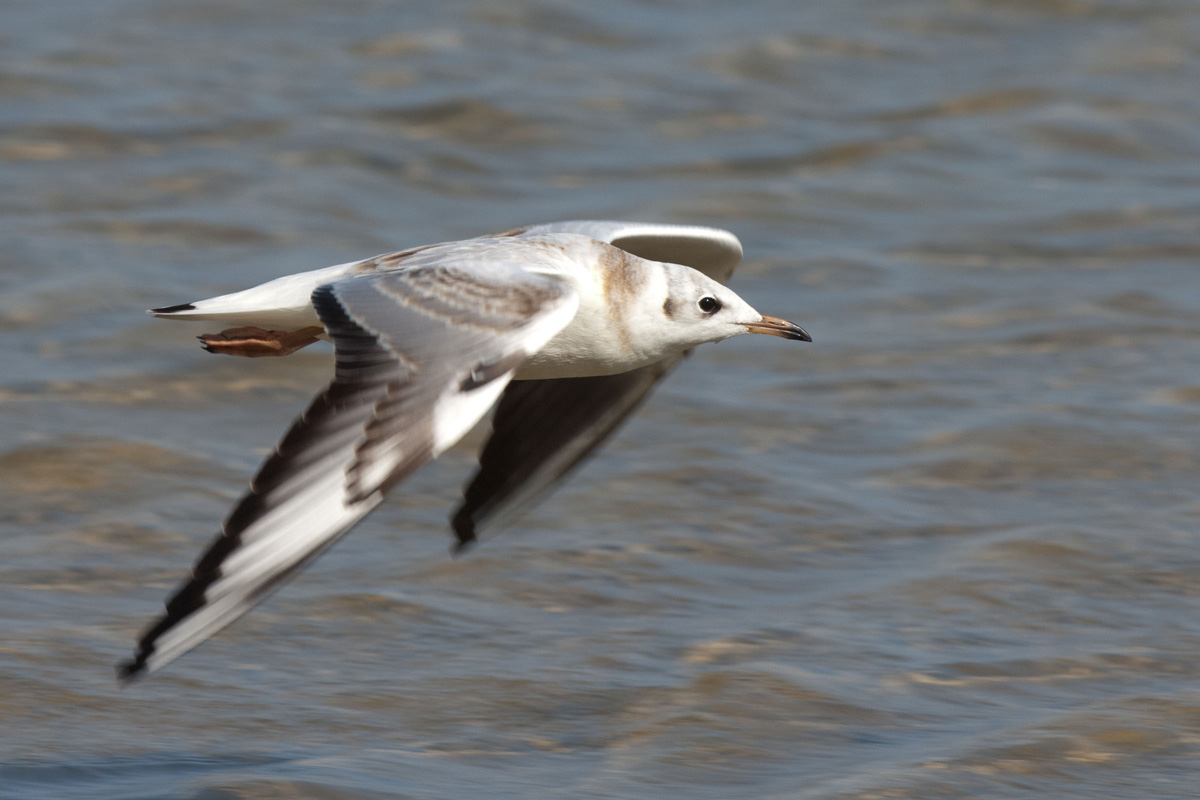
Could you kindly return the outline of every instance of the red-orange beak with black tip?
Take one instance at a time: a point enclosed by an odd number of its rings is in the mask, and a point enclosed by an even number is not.
[[[801,327],[795,324],[776,317],[763,315],[760,322],[745,323],[748,332],[771,335],[797,341],[812,342],[811,336]]]

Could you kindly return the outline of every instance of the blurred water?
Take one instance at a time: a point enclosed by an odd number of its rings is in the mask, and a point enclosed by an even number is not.
[[[1195,797],[1200,780],[1200,499],[1200,277],[1200,5],[1182,0],[952,0],[716,3],[451,2],[436,4],[96,0],[5,4],[0,14],[0,322],[6,343],[0,402],[0,796],[18,798],[389,798],[496,797],[898,798]],[[267,449],[328,375],[328,347],[269,363],[206,356],[190,338],[203,330],[149,320],[141,311],[387,250],[563,218],[643,219],[719,225],[739,234],[748,253],[734,286],[759,309],[804,323],[817,341],[806,347],[751,336],[703,349],[583,472],[518,526],[460,560],[449,559],[446,521],[480,436],[421,473],[353,535],[264,606],[157,677],[118,691],[110,670],[203,546]]]

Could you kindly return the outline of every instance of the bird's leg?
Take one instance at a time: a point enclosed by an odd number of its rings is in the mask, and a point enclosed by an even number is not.
[[[207,334],[197,337],[208,352],[247,357],[286,356],[317,341],[320,334],[324,332],[323,328],[312,326],[294,331],[270,331],[257,327],[247,326],[227,329],[217,334]]]

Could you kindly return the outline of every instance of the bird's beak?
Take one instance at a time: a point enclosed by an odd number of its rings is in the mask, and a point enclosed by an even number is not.
[[[775,317],[763,315],[760,322],[744,323],[749,333],[767,334],[797,341],[811,342],[812,338],[802,327],[782,319]]]

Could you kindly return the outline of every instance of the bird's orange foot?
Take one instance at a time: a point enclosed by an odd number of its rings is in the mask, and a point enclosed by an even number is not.
[[[323,333],[323,327],[309,327],[294,331],[270,331],[257,327],[247,326],[227,329],[217,334],[207,334],[197,337],[208,352],[248,357],[283,356],[290,354],[317,341],[319,334]]]

